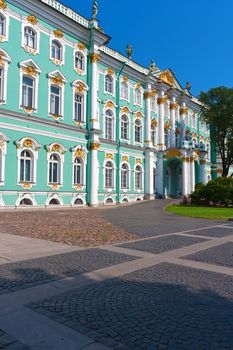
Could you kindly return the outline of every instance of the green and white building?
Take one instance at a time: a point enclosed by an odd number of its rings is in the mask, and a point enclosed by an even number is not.
[[[197,182],[206,182],[217,175],[216,163],[211,165],[211,152],[208,126],[200,124],[199,115],[203,105],[190,93],[189,84],[183,89],[170,69],[162,71],[152,62],[148,69],[131,60],[131,47],[127,47],[128,57],[108,48],[110,37],[103,32],[96,17],[98,10],[97,1],[94,1],[92,18],[88,20],[55,0],[0,0],[0,205],[10,207],[29,205],[41,207],[57,204],[67,206],[84,205],[115,204],[159,197],[187,195],[192,192]]]

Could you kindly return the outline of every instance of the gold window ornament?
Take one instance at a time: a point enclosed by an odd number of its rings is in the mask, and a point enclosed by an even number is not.
[[[80,82],[78,82],[75,87],[75,92],[82,93],[86,90],[86,87],[84,83]]]
[[[80,43],[76,43],[78,44],[76,45],[79,50],[84,51],[86,48],[85,44],[81,42],[78,42]]]
[[[125,75],[123,78],[124,83],[125,82],[128,82],[129,79],[128,76]]]
[[[53,144],[52,151],[55,152],[59,152],[60,150],[60,145],[56,144],[54,146]]]
[[[164,127],[165,130],[167,130],[171,128],[171,124],[170,121],[166,121],[168,122],[165,122]]]
[[[135,118],[142,118],[142,114],[140,111],[138,112],[135,113]]]
[[[124,162],[128,162],[129,161],[129,157],[127,156],[122,156],[122,161]]]
[[[163,73],[162,71],[159,77],[160,80],[172,86],[174,85],[174,78],[170,71],[169,70],[165,70]]]
[[[113,108],[114,107],[114,103],[112,101],[108,101],[106,104],[106,107],[109,108]]]
[[[75,157],[78,158],[85,159],[85,153],[83,149],[77,149],[75,152]]]
[[[109,75],[113,75],[114,73],[114,72],[112,68],[108,68],[107,73]]]
[[[54,36],[60,39],[63,38],[64,34],[63,33],[60,29],[57,29],[53,31]]]
[[[105,158],[108,159],[114,160],[114,155],[111,153],[106,153],[106,154]]]
[[[33,142],[29,139],[26,139],[23,144],[23,146],[27,148],[31,148],[33,146]]]
[[[171,158],[180,157],[182,154],[179,150],[175,148],[172,148],[168,150],[166,154],[166,158]]]
[[[121,109],[123,113],[130,113],[130,111],[128,107],[126,106]]]
[[[156,119],[152,119],[151,122],[151,127],[156,128],[158,124]]]
[[[136,158],[136,164],[142,164],[142,159],[140,158]]]
[[[97,63],[100,59],[100,55],[96,53],[93,53],[91,56],[91,63]]]
[[[100,148],[100,144],[98,143],[91,143],[90,149],[93,150],[98,150]]]
[[[23,72],[26,74],[30,75],[31,76],[36,76],[37,74],[37,72],[35,68],[31,66],[26,66],[28,67],[23,68]]]
[[[0,0],[0,9],[5,10],[7,7],[7,5],[5,1],[4,0]]]
[[[38,18],[37,20],[36,16],[32,15],[28,15],[30,16],[27,16],[27,20],[29,23],[33,25],[37,25],[38,23]]]

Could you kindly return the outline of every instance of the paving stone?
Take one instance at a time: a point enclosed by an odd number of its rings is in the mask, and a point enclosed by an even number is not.
[[[124,254],[112,252],[101,249],[86,249],[86,250],[51,256],[8,264],[0,265],[0,294],[3,294],[7,292],[12,292],[35,286],[39,284],[64,278],[70,276],[84,273],[100,269],[106,267],[137,259],[137,257],[131,256]]]
[[[170,235],[172,236],[168,236],[157,238],[140,241],[129,243],[121,244],[117,246],[121,247],[136,250],[149,252],[151,253],[158,254],[171,250],[187,246],[192,245],[196,243],[200,243],[206,241],[205,239],[197,237],[189,237],[178,235]]]
[[[233,235],[233,228],[232,230],[228,228],[220,227],[216,227],[212,228],[204,229],[196,231],[192,231],[185,234],[191,234],[197,236],[202,235],[200,236],[215,237],[224,237],[229,235]]]
[[[56,320],[57,313],[68,320],[75,322],[77,327],[70,326],[82,333],[93,331],[93,340],[100,342],[104,339],[112,339],[118,345],[109,348],[120,349],[122,345],[131,350],[138,350],[159,349],[181,349],[212,350],[233,349],[233,297],[233,277],[173,264],[163,263],[158,265],[116,278],[94,284],[37,302],[28,306],[36,311],[41,313],[45,309],[50,311],[49,317]],[[95,340],[95,332],[98,334]]]
[[[233,267],[233,242],[227,242],[227,243],[211,248],[204,250],[201,251],[191,255],[183,256],[182,259],[186,259],[191,260],[198,261],[211,264],[223,266],[228,267]]]

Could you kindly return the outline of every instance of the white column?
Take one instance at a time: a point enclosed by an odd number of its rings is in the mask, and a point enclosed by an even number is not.
[[[151,137],[151,84],[147,84],[147,88],[145,94],[144,92],[145,106],[146,119],[145,117],[146,123],[145,127],[146,129],[145,141],[145,145],[146,147],[150,147],[152,146]]]
[[[98,53],[96,52],[91,55],[92,72],[91,83],[91,128],[95,129],[99,129],[98,110],[98,62],[100,58]]]
[[[157,101],[159,109],[158,126],[158,150],[162,151],[165,150],[165,146],[164,127],[164,104],[166,100],[164,93],[164,91],[160,91],[159,94]]]
[[[184,195],[188,195],[188,178],[189,174],[188,169],[189,168],[188,165],[188,161],[189,161],[187,156],[183,156],[185,157],[182,157],[182,194]]]
[[[90,189],[90,205],[93,206],[97,206],[98,204],[98,192],[99,172],[98,154],[98,150],[101,145],[98,143],[91,143],[91,170]]]
[[[200,159],[200,183],[201,181],[204,185],[205,184],[207,183],[206,164],[206,152],[201,152]]]
[[[191,194],[195,189],[195,162],[193,158],[191,156],[190,161],[190,186],[189,193]]]
[[[163,196],[164,194],[164,165],[163,154],[164,153],[160,152],[157,155],[158,159],[157,157],[156,177],[156,185],[157,191],[160,196]]]
[[[146,149],[145,152],[145,194],[147,199],[153,199],[154,197],[154,176],[153,172],[154,158],[154,152],[149,149]]]
[[[171,125],[170,136],[170,147],[175,147],[176,145],[176,127],[175,123],[176,119],[176,113],[177,105],[175,97],[173,97],[171,98],[170,109],[170,121]]]
[[[185,102],[182,102],[181,106],[180,107],[180,115],[181,131],[181,142],[184,141],[185,141],[185,121],[187,113],[187,108]]]

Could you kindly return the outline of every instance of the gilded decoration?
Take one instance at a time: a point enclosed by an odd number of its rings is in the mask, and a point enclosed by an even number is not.
[[[127,156],[122,156],[122,161],[124,162],[128,162],[129,161],[129,157]]]
[[[31,148],[33,146],[33,142],[29,139],[27,139],[23,142],[23,146],[27,148]]]
[[[52,61],[55,65],[60,66],[62,63],[62,61],[58,59],[54,58],[53,57]]]
[[[162,71],[159,77],[159,79],[168,84],[172,86],[174,85],[174,78],[170,71],[169,70],[165,70],[163,73]]]
[[[183,157],[181,158],[182,162],[190,162],[191,159],[188,157]]]
[[[55,185],[51,185],[51,189],[54,190],[59,190],[60,186],[61,185],[56,184]]]
[[[108,159],[114,160],[114,155],[111,153],[106,153],[106,154],[105,158]]]
[[[64,81],[63,80],[60,76],[56,76],[51,78],[53,84],[60,86],[63,85]]]
[[[128,76],[125,75],[123,78],[124,83],[125,82],[128,82],[129,79]]]
[[[5,145],[5,141],[4,140],[0,140],[0,149],[3,149]]]
[[[35,25],[37,25],[38,21],[39,20],[35,17],[37,16],[32,15],[28,15],[30,16],[27,16],[27,20],[30,24]]]
[[[100,148],[100,144],[98,143],[91,143],[90,149],[93,150],[98,150]]]
[[[142,86],[140,82],[137,82],[136,87],[136,88],[140,89]]]
[[[32,185],[28,183],[23,183],[22,185],[23,189],[27,190],[30,189],[31,189]]]
[[[76,126],[81,127],[86,123],[83,121],[72,121],[74,122]]]
[[[5,66],[5,63],[3,59],[4,56],[0,55],[0,64],[1,66]]]
[[[53,31],[55,37],[60,38],[60,39],[63,38],[64,34],[63,33],[60,29],[57,29]]]
[[[167,101],[167,97],[165,96],[163,97],[158,97],[157,100],[158,105],[163,104]]]
[[[182,154],[179,150],[175,148],[172,148],[168,150],[166,154],[166,158],[171,158],[180,157]]]
[[[0,35],[0,42],[4,42],[6,39],[6,37],[4,35]]]
[[[84,51],[86,48],[85,44],[80,42],[78,43],[77,44],[77,48],[82,51]]]
[[[75,185],[74,187],[76,191],[82,191],[84,189],[84,185],[78,184],[80,185]]]
[[[156,119],[152,119],[151,122],[151,127],[156,128],[158,124]]]
[[[85,158],[85,153],[83,149],[78,149],[74,152],[76,153],[74,154],[76,158],[86,159]]]
[[[32,112],[32,108],[28,107],[25,107],[24,109],[25,113],[30,114]]]
[[[180,129],[178,128],[177,127],[175,131],[176,135],[179,135],[180,133]]]
[[[75,92],[82,93],[84,93],[86,89],[86,87],[84,83],[80,82],[75,86]]]
[[[106,108],[113,108],[114,107],[114,103],[112,101],[108,101],[106,104]]]
[[[36,76],[37,74],[37,72],[34,67],[30,66],[26,66],[28,67],[23,68],[23,72],[26,74],[30,75],[31,76]]]
[[[157,94],[157,90],[156,89],[152,89],[151,91],[144,92],[144,98],[147,99],[148,99],[155,96]]]
[[[109,75],[113,75],[114,73],[114,72],[112,68],[108,68],[107,73]]]
[[[60,150],[60,145],[56,144],[54,146],[53,144],[52,151],[53,152],[59,152]]]
[[[184,115],[188,113],[188,108],[186,107],[181,107],[180,110],[180,115]]]
[[[24,46],[25,53],[26,52],[29,54],[36,55],[37,52],[36,49],[32,48],[28,46]]]
[[[142,114],[140,111],[138,112],[135,113],[135,118],[142,118]]]
[[[61,116],[56,114],[52,114],[53,119],[55,120],[59,120],[61,117]]]
[[[92,53],[91,56],[91,63],[97,63],[100,59],[100,55],[96,53]]]
[[[5,1],[4,0],[0,0],[0,9],[5,10],[7,7],[7,5]]]
[[[142,159],[140,158],[136,158],[136,164],[142,164]]]
[[[171,124],[170,121],[166,121],[164,125],[164,129],[168,130],[169,129],[171,128]]]
[[[206,160],[205,159],[201,159],[200,162],[201,165],[205,165],[206,164]]]
[[[122,108],[122,112],[125,113],[130,113],[130,111],[128,107],[126,106]]]
[[[175,103],[171,103],[170,106],[170,110],[176,110],[178,108],[178,104],[176,101]]]

